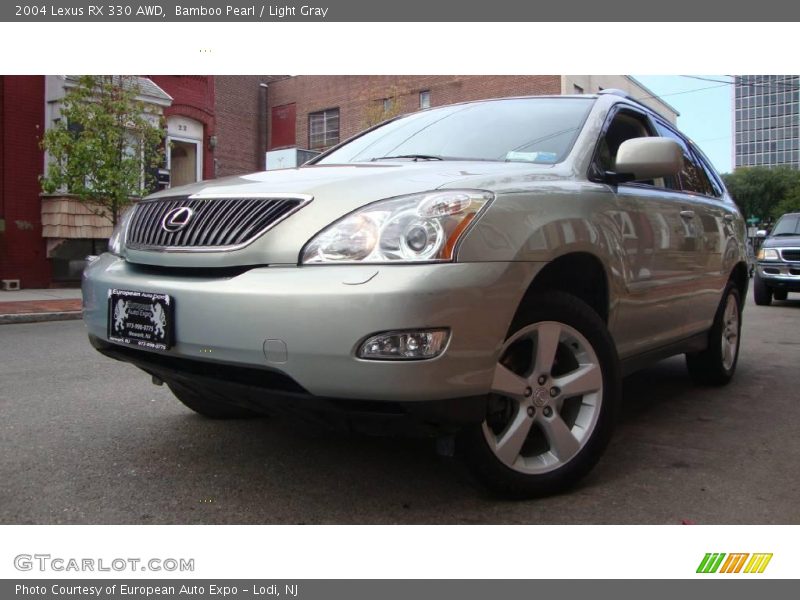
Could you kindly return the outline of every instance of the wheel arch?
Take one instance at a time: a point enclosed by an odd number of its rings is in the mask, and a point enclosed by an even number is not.
[[[573,251],[561,255],[548,262],[536,275],[529,285],[520,302],[514,318],[531,303],[534,296],[551,291],[560,291],[576,297],[584,302],[598,314],[604,323],[608,324],[610,311],[610,288],[608,275],[601,259],[594,254],[584,251]]]
[[[745,261],[740,261],[734,265],[729,276],[729,281],[735,285],[740,295],[741,303],[741,309],[743,309],[745,304],[749,283],[748,267]]]

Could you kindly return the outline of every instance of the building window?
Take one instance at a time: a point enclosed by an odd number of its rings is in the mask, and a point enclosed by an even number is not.
[[[314,149],[320,149],[332,146],[339,142],[340,121],[339,108],[335,108],[309,114],[309,148]]]
[[[584,88],[576,84],[573,84],[573,93],[576,94],[584,94]]]
[[[425,91],[420,91],[419,96],[419,109],[425,109],[430,108],[431,104],[430,99],[430,90],[423,90]]]

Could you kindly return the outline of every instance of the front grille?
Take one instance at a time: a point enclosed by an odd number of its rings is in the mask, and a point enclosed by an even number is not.
[[[304,199],[294,198],[255,197],[217,198],[178,197],[143,202],[137,205],[127,230],[126,245],[133,249],[228,249],[242,246],[250,242],[296,210],[304,203]],[[180,208],[189,208],[193,212],[185,226],[175,231],[169,231],[162,226],[166,217],[173,211]]]
[[[781,251],[782,256],[785,261],[800,261],[800,249],[786,249]]]

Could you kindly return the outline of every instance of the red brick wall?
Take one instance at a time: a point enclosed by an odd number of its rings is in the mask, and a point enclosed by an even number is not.
[[[173,98],[173,104],[164,111],[165,117],[176,115],[188,117],[203,123],[204,127],[203,154],[203,179],[210,179],[214,177],[214,169],[213,154],[208,143],[210,136],[215,135],[215,94],[214,77],[193,75],[189,76],[161,75],[149,75],[151,79]]]
[[[383,98],[397,98],[401,114],[419,109],[419,91],[430,90],[431,106],[439,106],[464,101],[521,95],[560,94],[560,75],[514,76],[421,76],[405,75],[400,76],[298,76],[271,82],[269,90],[269,106],[274,107],[293,102],[297,102],[297,147],[307,148],[309,144],[308,133],[308,115],[313,112],[336,107],[340,108],[340,140],[344,140],[369,126],[381,109]],[[274,145],[270,135],[270,149]]]
[[[262,89],[259,84],[270,79],[265,76],[215,76],[215,110],[217,145],[213,155],[216,160],[216,176],[221,177],[258,171],[264,168],[264,149],[263,131],[266,107],[261,105]]]
[[[0,215],[5,221],[5,231],[0,234],[0,279],[20,279],[23,288],[49,287],[51,275],[50,265],[46,257],[46,247],[42,232],[39,176],[42,172],[44,156],[39,144],[44,128],[44,76],[1,76],[0,111]]]

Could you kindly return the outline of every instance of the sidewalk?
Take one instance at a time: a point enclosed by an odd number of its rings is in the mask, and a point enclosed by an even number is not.
[[[27,289],[16,291],[0,291],[0,324],[41,322],[47,321],[77,319],[81,319],[81,294],[80,289]]]

